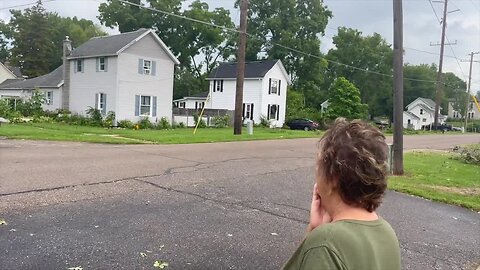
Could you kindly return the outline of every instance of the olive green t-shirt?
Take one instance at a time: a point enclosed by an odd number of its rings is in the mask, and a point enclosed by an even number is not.
[[[336,269],[375,270],[400,270],[400,250],[398,240],[391,226],[385,220],[381,219],[373,221],[343,220],[323,225],[315,229],[306,236],[306,238],[284,267],[284,270]]]

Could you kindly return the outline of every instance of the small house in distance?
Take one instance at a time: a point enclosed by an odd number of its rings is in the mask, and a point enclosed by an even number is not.
[[[407,110],[403,112],[403,127],[416,130],[419,130],[423,128],[427,128],[434,124],[435,104],[433,100],[426,98],[419,97],[405,107]],[[445,123],[447,116],[441,115],[440,110],[443,108],[439,108],[438,117],[438,123],[441,124]]]

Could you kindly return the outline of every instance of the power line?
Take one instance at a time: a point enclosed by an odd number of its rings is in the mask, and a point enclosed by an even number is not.
[[[0,8],[0,10],[4,10],[16,8],[20,7],[24,7],[33,5],[37,4],[37,2],[33,2],[31,3],[24,4],[20,5],[16,5],[14,6],[4,7]],[[45,3],[54,1],[56,0],[43,0],[42,3]]]

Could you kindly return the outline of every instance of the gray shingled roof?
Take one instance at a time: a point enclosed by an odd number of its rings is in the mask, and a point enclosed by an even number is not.
[[[5,81],[0,84],[0,90],[13,89],[24,89],[45,88],[55,88],[62,83],[63,79],[63,65],[62,65],[50,73],[42,76],[36,77],[31,79],[21,80],[14,80],[16,81],[8,80]]]
[[[109,36],[99,37],[95,37],[84,43],[77,48],[73,50],[70,54],[69,58],[90,57],[96,56],[111,55],[115,55],[118,51],[149,30],[143,28],[136,31]]]
[[[424,101],[429,107],[434,108],[435,108],[435,101],[431,100],[433,99],[419,97],[419,99]]]
[[[408,111],[405,111],[403,112],[413,118],[420,119],[418,116]]]
[[[18,78],[22,78],[23,76],[19,67],[15,67],[7,66],[8,69]]]
[[[265,60],[261,61],[245,62],[245,78],[261,78],[265,76],[265,74],[280,60]],[[215,69],[210,73],[208,77],[209,79],[228,78],[236,78],[237,74],[237,62],[231,62],[229,63],[222,63]]]

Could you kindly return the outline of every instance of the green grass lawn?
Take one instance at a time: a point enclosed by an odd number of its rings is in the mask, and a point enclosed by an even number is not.
[[[411,152],[405,154],[404,162],[405,168],[405,175],[400,177],[396,176],[390,176],[388,185],[390,189],[423,197],[428,199],[453,204],[480,211],[480,166],[476,165],[466,164],[458,160],[451,159],[452,154],[446,153]]]
[[[0,135],[12,139],[47,140],[88,142],[99,143],[130,144],[150,143],[165,144],[175,144],[196,143],[219,142],[254,140],[282,139],[301,138],[320,138],[321,132],[308,132],[296,130],[274,129],[255,127],[253,135],[248,135],[245,128],[242,132],[242,135],[237,136],[233,134],[233,128],[210,128],[198,129],[195,136],[192,128],[188,128],[165,130],[138,130],[116,129],[109,129],[97,127],[77,126],[58,123],[28,123],[24,124],[9,124],[0,126]]]

